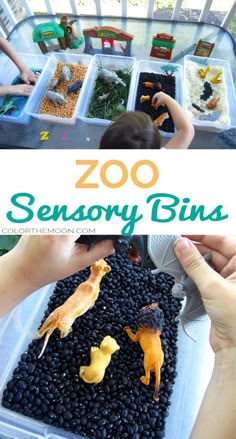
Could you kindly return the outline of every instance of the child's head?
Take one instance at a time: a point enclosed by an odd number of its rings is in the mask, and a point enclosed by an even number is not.
[[[150,116],[143,112],[139,111],[130,111],[121,114],[115,121],[111,123],[104,133],[100,143],[100,149],[160,149],[161,143],[161,137],[158,129],[155,125]]]

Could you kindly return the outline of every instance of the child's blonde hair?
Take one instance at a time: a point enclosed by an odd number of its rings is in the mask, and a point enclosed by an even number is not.
[[[139,111],[130,111],[121,114],[115,121],[111,123],[104,133],[100,143],[100,149],[160,149],[161,143],[161,137],[158,129],[155,125],[150,116],[143,112]]]

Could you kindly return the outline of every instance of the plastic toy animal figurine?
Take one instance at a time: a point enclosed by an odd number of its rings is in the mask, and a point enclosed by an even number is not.
[[[205,69],[201,68],[200,70],[199,68],[199,74],[201,78],[205,78],[210,70],[211,68],[209,64]]]
[[[60,77],[56,77],[49,86],[49,90],[54,91],[56,91],[58,86],[60,83],[61,82],[61,78]]]
[[[141,83],[147,88],[152,88],[153,89],[154,87],[154,83],[146,81],[146,82]]]
[[[49,339],[51,335],[57,327],[60,331],[61,338],[66,337],[71,331],[74,320],[88,311],[95,303],[98,297],[100,290],[100,283],[105,274],[111,270],[110,266],[102,259],[101,259],[90,266],[90,275],[88,279],[80,284],[75,291],[64,303],[64,304],[55,309],[49,316],[38,331],[37,338],[40,339],[46,332],[46,335],[42,350],[38,358],[41,357],[47,345]]]
[[[216,75],[216,76],[211,79],[211,83],[216,84],[222,82],[222,77],[221,77],[223,72],[222,71],[221,69]]]
[[[174,285],[172,291],[176,298],[181,291],[181,297],[185,296],[185,301],[184,306],[177,319],[179,319],[186,334],[194,340],[197,341],[197,330],[199,322],[206,320],[207,316],[202,299],[196,285],[189,279],[175,255],[173,247],[174,243],[179,236],[177,235],[152,235],[148,236],[147,249],[149,255],[156,269],[151,272],[154,274],[164,272],[174,277],[177,284],[177,286]],[[209,263],[210,257],[209,253],[205,257]]]
[[[99,96],[98,96],[97,100],[100,102],[104,102],[103,101],[107,100],[110,94],[111,93],[108,93],[104,94],[106,93],[103,94]]]
[[[105,373],[106,369],[110,363],[112,354],[120,349],[120,347],[117,343],[115,339],[109,336],[106,336],[101,343],[100,347],[96,347],[92,346],[90,349],[90,354],[91,362],[89,366],[81,366],[79,371],[80,376],[85,382],[90,384],[95,383],[95,384],[99,383],[103,380]]]
[[[116,84],[120,84],[126,87],[126,85],[119,77],[116,73],[115,71],[111,71],[107,69],[101,69],[98,74],[98,78],[102,79],[104,82],[109,84],[110,86]]]
[[[160,90],[164,90],[161,83],[159,82],[157,82],[156,84],[155,82],[157,90],[162,91]]]
[[[214,98],[210,100],[207,104],[207,108],[210,109],[214,109],[217,105],[217,104],[220,99],[221,98]]]
[[[154,120],[154,124],[159,127],[161,127],[163,124],[165,120],[169,119],[169,115],[168,112],[165,112],[163,113],[158,117]]]
[[[213,93],[213,90],[209,82],[205,81],[203,87],[203,93],[200,97],[201,100],[202,98],[205,102]]]
[[[67,94],[74,93],[76,93],[80,88],[81,90],[82,84],[83,86],[83,82],[82,80],[78,80],[74,82],[74,83],[67,87]]]
[[[202,114],[199,116],[198,117],[199,120],[204,120],[215,121],[220,117],[221,113],[221,111],[212,111],[214,112]]]
[[[203,113],[206,111],[202,109],[198,104],[194,103],[192,103],[192,106],[199,111]]]
[[[164,324],[164,316],[163,312],[159,307],[157,303],[154,303],[141,309],[138,315],[137,322],[137,332],[133,333],[129,327],[124,328],[130,339],[134,342],[139,342],[144,354],[144,363],[145,375],[140,377],[141,382],[146,385],[149,385],[150,379],[150,373],[154,372],[156,376],[155,385],[154,399],[158,401],[158,393],[160,382],[160,370],[164,361],[164,353],[162,349],[160,337]]]
[[[150,100],[150,96],[148,95],[141,95],[140,99],[140,103],[142,103],[146,102]]]
[[[62,73],[63,77],[66,82],[70,81],[72,76],[71,74],[71,70],[70,70],[69,66],[66,66],[66,65],[62,67]]]
[[[74,243],[81,244],[88,244],[88,251],[98,242],[109,239],[114,240],[114,249],[122,254],[127,253],[127,255],[132,262],[143,264],[144,258],[144,244],[143,235],[122,236],[124,235],[81,235]]]
[[[8,113],[12,110],[16,110],[17,108],[17,107],[12,100],[6,101],[8,100],[2,101],[3,103],[0,108],[0,116],[4,115]]]
[[[53,102],[55,106],[59,105],[66,104],[66,100],[62,94],[58,93],[53,91],[47,90],[45,94],[45,97]]]
[[[153,82],[155,83],[149,82],[143,82],[142,84],[147,88],[152,88],[154,90],[163,90],[162,86],[160,82]]]
[[[180,280],[176,282],[172,289],[172,295],[177,298],[187,298],[187,302],[185,306],[183,311],[181,311],[177,319],[181,319],[182,323],[186,321],[187,324],[191,316],[192,312],[192,318],[196,320],[206,313],[200,294],[191,278],[184,273],[181,277]],[[207,253],[203,258],[208,262],[211,258],[211,253]],[[198,307],[196,307],[196,295],[198,295]],[[187,315],[187,320],[186,318]]]

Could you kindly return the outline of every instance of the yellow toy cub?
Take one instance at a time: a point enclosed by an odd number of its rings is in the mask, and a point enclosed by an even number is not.
[[[120,349],[120,347],[117,343],[115,339],[107,335],[100,344],[100,348],[92,346],[90,350],[90,354],[91,362],[89,366],[80,366],[80,377],[87,383],[99,383],[104,379],[105,371],[111,360],[111,355]]]

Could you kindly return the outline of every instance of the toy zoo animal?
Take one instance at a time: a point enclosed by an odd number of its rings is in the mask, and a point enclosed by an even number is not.
[[[140,264],[142,268],[145,256],[145,252],[143,236],[141,235],[124,236],[122,235],[82,235],[74,242],[80,244],[88,244],[88,251],[98,242],[109,239],[114,240],[114,249],[122,254],[127,253],[128,258],[133,262]]]
[[[46,94],[45,92],[45,97],[53,102],[55,106],[59,105],[66,104],[66,101],[63,95],[59,93],[53,91],[47,90]]]
[[[116,73],[117,72],[106,69],[101,69],[98,74],[98,78],[99,78],[111,86],[113,85],[120,84],[125,87],[126,87],[126,85],[122,80]]]
[[[69,66],[66,65],[62,67],[62,75],[65,81],[69,82],[70,81],[72,76],[71,71]]]
[[[100,283],[104,275],[111,270],[110,266],[102,259],[99,260],[90,266],[90,277],[78,286],[74,293],[60,306],[53,311],[42,325],[38,332],[37,338],[40,339],[46,332],[46,335],[42,350],[38,358],[41,357],[47,345],[49,339],[51,335],[57,327],[60,331],[61,338],[66,337],[71,330],[74,320],[88,311],[95,303],[98,297],[100,290]]]
[[[137,320],[137,332],[133,333],[130,327],[124,327],[125,330],[130,339],[134,342],[139,342],[144,354],[144,365],[145,375],[140,377],[141,382],[146,385],[149,385],[150,379],[150,373],[154,372],[156,376],[154,396],[154,400],[158,400],[158,393],[160,382],[160,370],[164,361],[164,355],[161,344],[160,336],[164,323],[164,318],[163,311],[159,307],[157,303],[154,303],[150,305],[142,308],[139,313]]]
[[[156,268],[151,272],[154,274],[162,273],[163,272],[175,277],[175,284],[172,289],[172,294],[177,298],[185,298],[184,306],[177,318],[181,323],[186,334],[196,342],[198,337],[199,323],[207,318],[206,311],[199,291],[196,285],[184,271],[175,254],[174,249],[174,244],[179,235],[149,235],[147,245],[148,253],[153,263]],[[210,265],[211,257],[211,253],[204,254],[204,258]]]
[[[79,80],[75,81],[74,83],[67,87],[67,94],[75,93],[79,90],[80,90],[83,84],[83,81]]]
[[[169,119],[169,115],[168,112],[165,112],[163,113],[158,117],[154,120],[154,124],[159,127],[161,127],[163,124],[165,120]]]
[[[92,346],[90,349],[90,354],[91,362],[89,366],[80,366],[80,376],[85,382],[90,384],[95,383],[95,384],[99,383],[103,380],[105,373],[106,369],[110,363],[112,354],[120,349],[120,347],[117,343],[115,339],[109,336],[106,336],[101,343],[100,347],[96,347]]]
[[[49,86],[49,90],[56,92],[57,88],[61,82],[61,78],[60,77],[56,77],[50,84]]]

